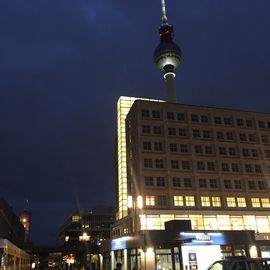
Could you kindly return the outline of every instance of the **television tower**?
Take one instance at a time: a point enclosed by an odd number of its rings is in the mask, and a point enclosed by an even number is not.
[[[167,92],[167,102],[176,102],[176,97],[174,83],[175,74],[175,70],[181,62],[181,58],[182,54],[181,50],[176,43],[173,42],[174,33],[173,26],[168,24],[168,20],[167,18],[166,11],[165,0],[161,0],[162,12],[162,21],[161,25],[159,29],[160,41],[159,45],[156,48],[154,52],[154,59],[156,64],[158,68],[162,69],[164,72],[164,78],[166,82]]]

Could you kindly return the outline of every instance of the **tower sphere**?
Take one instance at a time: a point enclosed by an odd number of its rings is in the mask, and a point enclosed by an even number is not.
[[[169,69],[168,68],[173,70],[178,67],[181,61],[182,55],[182,54],[181,50],[177,44],[173,42],[173,28],[171,25],[165,24],[160,27],[159,31],[160,37],[160,42],[158,46],[156,48],[154,52],[154,59],[156,64],[158,68],[165,70]]]

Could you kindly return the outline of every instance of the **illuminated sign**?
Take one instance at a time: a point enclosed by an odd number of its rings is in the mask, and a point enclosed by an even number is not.
[[[223,233],[218,233],[212,232],[214,233],[208,232],[209,233],[204,232],[200,233],[196,232],[180,232],[179,234],[179,238],[184,239],[182,238],[191,240],[191,242],[190,243],[186,243],[186,245],[195,244],[217,244],[221,245],[222,244],[226,244],[225,237]]]
[[[120,238],[112,240],[111,245],[111,249],[114,250],[118,250],[125,249],[127,245],[126,244],[127,240],[124,236],[123,238]]]

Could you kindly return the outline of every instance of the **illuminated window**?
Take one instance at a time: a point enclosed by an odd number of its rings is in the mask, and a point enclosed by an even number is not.
[[[257,208],[261,207],[259,198],[251,198],[252,207]]]
[[[79,241],[89,241],[90,240],[90,236],[88,235],[86,234],[88,233],[84,233],[80,236],[79,237]]]
[[[221,207],[221,204],[220,197],[212,197],[212,206],[215,207]]]
[[[237,197],[237,203],[238,207],[246,207],[246,201],[244,197]]]
[[[146,206],[155,206],[155,197],[153,196],[146,196],[145,198],[145,202]]]
[[[174,196],[174,206],[184,206],[184,203],[183,196]]]
[[[77,216],[72,216],[72,222],[79,222],[80,220],[80,216],[75,215]]]
[[[225,198],[227,199],[227,206],[230,207],[236,207],[236,205],[235,198],[233,197],[229,197]]]
[[[201,206],[208,207],[210,207],[211,206],[210,202],[210,198],[208,197],[201,197]]]
[[[185,196],[185,200],[186,206],[195,206],[195,201],[194,196]]]
[[[270,203],[269,198],[261,198],[262,207],[265,208],[269,208],[270,207]]]
[[[68,242],[69,240],[69,236],[65,236],[65,242]]]

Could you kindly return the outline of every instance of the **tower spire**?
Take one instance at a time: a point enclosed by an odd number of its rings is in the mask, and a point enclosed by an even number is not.
[[[166,9],[165,0],[161,0],[162,14],[162,23],[159,29],[160,41],[159,45],[156,48],[154,52],[154,59],[156,64],[158,68],[162,69],[164,72],[164,78],[166,83],[167,93],[167,101],[172,102],[176,102],[176,97],[174,83],[175,74],[175,70],[180,63],[182,54],[181,50],[176,43],[173,42],[174,31],[173,30],[173,26],[169,25],[166,13]]]
[[[162,10],[162,25],[167,24],[168,24],[168,21],[166,13],[166,7],[165,0],[161,0]]]

